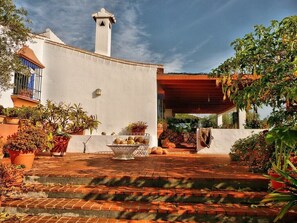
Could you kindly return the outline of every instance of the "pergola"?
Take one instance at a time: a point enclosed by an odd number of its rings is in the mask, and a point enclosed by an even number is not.
[[[229,99],[223,100],[223,95],[221,87],[216,85],[216,78],[210,78],[205,74],[197,74],[193,75],[185,74],[157,74],[158,94],[162,96],[165,109],[171,109],[173,113],[185,113],[208,114],[221,114],[235,107],[235,106]]]

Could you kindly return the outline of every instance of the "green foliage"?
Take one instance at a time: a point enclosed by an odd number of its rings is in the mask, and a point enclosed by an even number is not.
[[[0,107],[0,115],[4,115],[4,108],[1,104]]]
[[[273,159],[274,146],[266,144],[265,137],[268,131],[265,131],[258,134],[254,134],[246,138],[240,139],[236,141],[233,145],[229,154],[232,161],[239,161],[248,166],[250,171],[255,172],[266,172],[271,166],[270,160]]]
[[[251,111],[248,111],[246,114],[246,121],[245,128],[248,129],[264,129],[268,127],[267,120],[261,120],[259,114],[255,112]]]
[[[25,44],[30,37],[29,35],[30,31],[29,28],[25,27],[24,23],[29,21],[26,19],[27,13],[23,8],[19,9],[16,8],[12,0],[0,0],[0,32],[1,36],[0,47],[0,92],[8,89],[12,87],[10,83],[12,74],[15,72],[21,73],[29,76],[29,71],[21,62],[16,52]]]
[[[26,107],[24,106],[20,108],[18,108],[18,118],[23,119],[29,120],[32,116],[34,116],[35,109],[30,107]]]
[[[208,115],[210,116],[202,117],[200,118],[199,121],[201,127],[206,128],[211,127],[215,128],[218,127],[217,124],[217,116],[215,115]]]
[[[66,132],[71,133],[76,133],[82,131],[89,128],[91,135],[93,130],[97,129],[100,122],[98,121],[96,116],[92,115],[88,115],[86,111],[84,110],[80,104],[72,104],[74,105],[70,106],[69,120],[68,125],[66,129]]]
[[[36,121],[40,121],[44,125],[46,125],[51,128],[53,133],[61,135],[61,134],[66,133],[72,134],[86,129],[90,129],[90,132],[98,128],[99,123],[100,123],[94,115],[88,115],[86,111],[82,108],[80,104],[66,104],[62,102],[58,103],[55,103],[49,100],[48,100],[45,105],[40,105],[36,108],[35,115]]]
[[[297,103],[297,35],[297,15],[284,18],[281,22],[276,21],[272,21],[270,26],[266,27],[259,25],[255,26],[254,32],[247,34],[242,38],[237,39],[231,44],[235,51],[235,56],[228,59],[212,72],[212,76],[218,77],[219,81],[222,85],[222,89],[226,99],[227,95],[239,108],[248,110],[252,107],[260,107],[262,104],[272,106],[275,115],[282,111],[281,122],[292,116],[296,116],[296,110],[288,109],[284,113],[284,105],[287,104],[289,108]],[[294,117],[292,125],[296,124]]]
[[[187,118],[183,119],[175,118],[169,118],[167,119],[168,129],[170,129],[174,132],[180,133],[195,132],[198,126],[199,119],[197,116],[194,120],[194,118]]]
[[[19,114],[19,108],[14,107],[10,107],[8,108],[4,108],[3,110],[3,114],[8,117],[12,117],[17,118]]]
[[[197,116],[189,114],[177,113],[177,115],[176,113],[174,117],[178,119],[197,119]]]
[[[297,170],[295,166],[289,161],[288,160],[288,164],[292,169],[292,171],[290,172],[282,170],[275,165],[273,167],[274,171],[280,175],[281,177],[277,179],[273,179],[284,184],[285,186],[282,191],[275,191],[271,193],[270,193],[260,202],[264,203],[268,203],[279,204],[283,205],[277,216],[274,220],[274,222],[276,222],[284,217],[284,216],[288,211],[296,206],[297,206]]]
[[[97,129],[100,122],[97,120],[96,116],[92,115],[88,115],[86,111],[82,107],[80,104],[66,104],[61,102],[59,103],[55,103],[49,100],[48,100],[45,105],[40,104],[36,107],[7,108],[4,109],[4,114],[10,117],[17,117],[21,119],[25,119],[30,121],[34,125],[40,124],[47,127],[50,131],[57,135],[63,135],[66,133],[73,134],[84,130],[88,128],[92,134],[93,130]]]
[[[269,131],[266,137],[266,141],[271,144],[274,144],[276,161],[275,165],[277,168],[285,171],[286,170],[288,166],[288,162],[292,152],[296,151],[297,141],[297,126],[293,127],[287,126],[289,127],[276,127]]]

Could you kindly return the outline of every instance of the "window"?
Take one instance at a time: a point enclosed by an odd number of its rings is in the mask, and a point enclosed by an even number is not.
[[[100,26],[105,26],[105,23],[102,21],[100,24]]]
[[[37,66],[29,61],[23,58],[20,58],[23,64],[27,66],[30,70],[31,76],[29,77],[19,73],[16,73],[14,79],[14,87],[13,94],[18,95],[24,96],[35,100],[40,100],[41,96],[41,92],[42,74],[42,69],[41,69]]]

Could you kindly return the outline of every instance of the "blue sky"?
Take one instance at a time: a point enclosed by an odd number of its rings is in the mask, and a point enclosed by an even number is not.
[[[297,0],[37,0],[14,0],[17,7],[23,6],[28,12],[32,23],[29,25],[34,33],[41,33],[48,27],[67,44],[90,51],[94,51],[95,24],[90,14],[97,12],[103,7],[115,15],[117,22],[113,25],[112,48],[112,57],[121,58],[136,61],[164,64],[166,72],[181,72],[194,73],[209,72],[233,54],[233,50],[229,44],[237,38],[242,37],[253,30],[253,26],[257,24],[269,25],[271,19],[280,20],[287,16],[297,15]]]

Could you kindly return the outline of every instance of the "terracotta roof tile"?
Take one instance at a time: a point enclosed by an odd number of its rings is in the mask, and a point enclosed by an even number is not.
[[[18,52],[18,55],[23,58],[29,61],[37,66],[41,68],[45,68],[45,66],[39,61],[34,52],[34,51],[27,46],[22,47]]]

